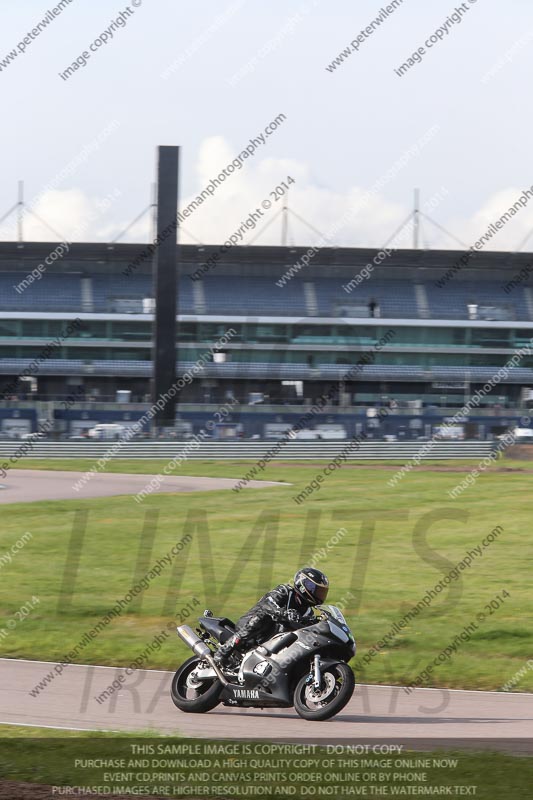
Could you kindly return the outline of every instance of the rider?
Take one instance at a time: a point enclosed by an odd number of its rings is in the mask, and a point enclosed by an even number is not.
[[[236,633],[218,649],[214,657],[218,665],[226,665],[233,654],[250,648],[255,641],[264,641],[274,634],[278,623],[287,627],[312,622],[314,618],[312,607],[321,604],[326,600],[329,584],[327,577],[321,571],[311,567],[304,567],[295,574],[293,584],[281,584],[263,596],[247,613],[240,617],[236,624]]]

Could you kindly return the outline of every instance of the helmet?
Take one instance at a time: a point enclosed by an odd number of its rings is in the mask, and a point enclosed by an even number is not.
[[[327,577],[321,571],[311,567],[304,567],[297,572],[294,577],[294,587],[297,593],[308,603],[314,606],[323,603],[326,599],[328,592],[329,583]]]

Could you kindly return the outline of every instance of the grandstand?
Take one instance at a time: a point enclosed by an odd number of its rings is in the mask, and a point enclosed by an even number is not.
[[[263,247],[232,247],[198,280],[191,277],[220,247],[178,246],[179,374],[191,368],[230,327],[235,331],[230,342],[203,367],[199,376],[180,393],[180,418],[196,428],[216,406],[230,398],[236,400],[231,417],[243,435],[263,435],[266,424],[283,424],[328,391],[332,400],[319,421],[344,424],[349,433],[373,425],[368,408],[386,405],[392,410],[380,432],[410,438],[428,435],[533,337],[533,294],[527,283],[514,280],[530,263],[527,253],[478,253],[441,287],[438,282],[462,254],[452,251],[397,250],[372,269],[369,277],[352,280],[378,255],[375,249],[329,248],[320,250],[306,267],[289,272],[305,253],[305,248]],[[127,269],[143,249],[139,244],[72,244],[67,255],[42,272],[37,269],[56,246],[50,243],[0,243],[0,430],[14,429],[13,413],[24,419],[55,413],[61,434],[77,433],[91,422],[135,418],[148,406],[152,368],[153,291],[151,262]],[[533,387],[533,355],[524,354],[498,387],[483,397],[477,416],[468,419],[468,435],[485,438],[496,434],[523,415],[529,387]],[[16,391],[6,391],[54,339],[55,347]],[[73,409],[61,412],[59,402],[75,390],[79,399]],[[64,338],[65,326],[77,316],[80,327]],[[129,405],[117,404],[117,391],[131,392]]]

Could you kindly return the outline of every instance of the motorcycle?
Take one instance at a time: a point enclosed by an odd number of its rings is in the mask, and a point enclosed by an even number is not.
[[[195,633],[189,625],[177,626],[177,634],[191,649],[195,655],[182,664],[173,677],[171,688],[172,702],[183,712],[206,713],[220,704],[231,707],[284,708],[294,707],[299,716],[307,720],[323,721],[332,717],[344,708],[351,698],[355,687],[354,673],[347,663],[355,654],[356,644],[353,636],[340,609],[332,605],[318,606],[315,621],[293,630],[284,630],[244,653],[227,666],[219,667],[213,657],[218,647],[235,634],[235,625],[229,618],[214,617],[209,609],[198,619],[199,625]]]

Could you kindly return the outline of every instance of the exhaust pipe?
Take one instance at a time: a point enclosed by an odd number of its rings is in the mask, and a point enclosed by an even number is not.
[[[206,660],[214,670],[222,684],[225,686],[229,683],[214,660],[209,648],[188,625],[183,625],[176,628],[177,634],[188,647],[199,657]]]

